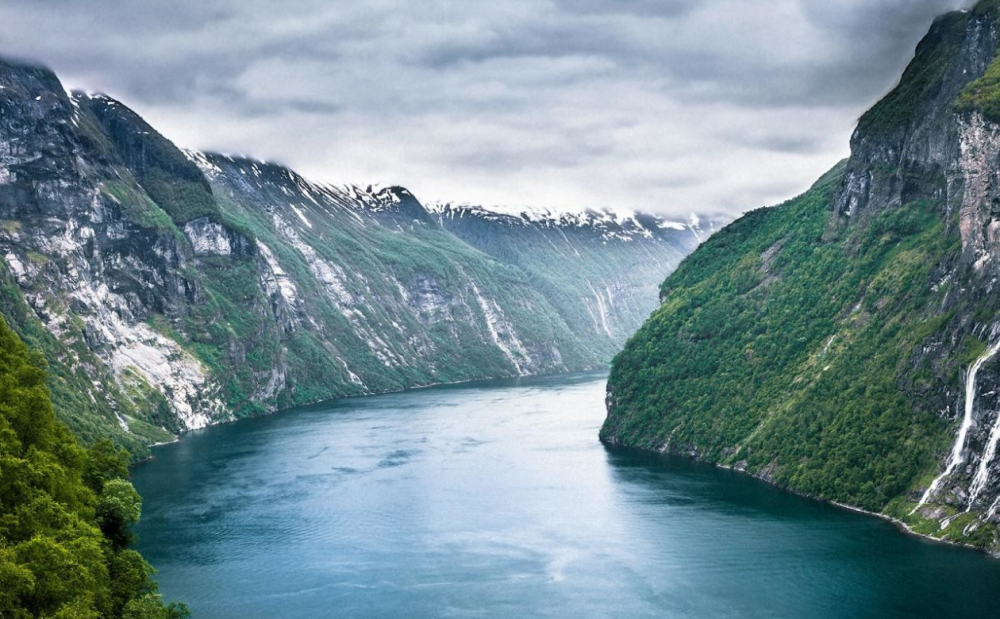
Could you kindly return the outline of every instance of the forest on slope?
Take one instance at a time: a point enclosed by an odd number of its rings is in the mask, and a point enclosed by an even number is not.
[[[98,617],[132,619],[182,619],[190,615],[182,604],[165,605],[158,594],[151,566],[130,546],[134,540],[131,528],[141,516],[141,499],[128,481],[128,453],[103,439],[84,449],[64,424],[56,420],[49,394],[44,356],[28,349],[0,318],[0,520],[0,616],[12,619],[47,617],[55,619],[94,619]]]

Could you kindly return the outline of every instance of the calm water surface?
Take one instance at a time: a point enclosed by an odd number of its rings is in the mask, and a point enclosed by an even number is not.
[[[156,459],[135,469],[135,482],[145,501],[139,548],[157,568],[165,597],[187,601],[197,618],[432,617],[666,617],[670,618],[755,617],[1000,617],[1000,563],[973,552],[929,543],[901,534],[888,523],[789,495],[745,476],[678,459],[607,449],[595,438],[603,418],[604,374],[588,374],[441,388],[343,401],[202,431],[155,450]]]

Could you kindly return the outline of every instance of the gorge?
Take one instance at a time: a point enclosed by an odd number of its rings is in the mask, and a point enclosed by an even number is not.
[[[873,63],[937,5],[794,2],[759,9],[724,3],[735,25],[718,23],[722,11],[705,2],[600,4],[529,3],[537,19],[506,22],[521,4],[484,29],[477,14],[415,31],[411,5],[328,35],[373,7],[317,6],[292,18],[238,2],[209,16],[199,4],[176,39],[226,53],[213,74],[182,53],[163,108],[149,102],[159,84],[143,75],[134,109],[108,94],[67,89],[53,71],[35,62],[0,58],[0,619],[156,619],[294,617],[997,617],[1000,567],[1000,0],[948,0],[918,45],[897,83],[856,121],[848,158],[796,122],[837,130],[830,119],[875,78],[827,56],[843,45]],[[338,178],[341,169],[303,175],[284,163],[178,146],[165,133],[189,138],[208,113],[244,138],[334,149],[349,175],[354,156],[385,162],[378,149],[436,154],[408,169],[409,187]],[[513,206],[426,199],[414,170],[441,172],[446,161],[457,177],[427,184],[468,192],[469,179],[509,177],[509,186],[483,187],[484,195],[550,195],[567,204]],[[259,17],[269,64],[242,63],[258,39],[227,37],[248,11]],[[729,28],[743,45],[759,45],[760,67],[712,48]],[[770,208],[747,203],[791,194],[819,152],[825,173],[800,195]],[[778,17],[801,25],[781,46],[763,36]],[[152,46],[139,60],[158,66],[176,54]],[[621,198],[619,205],[571,205],[580,195]],[[669,203],[693,194],[718,207]],[[136,32],[160,25],[140,9]],[[802,68],[839,81],[831,89]],[[233,104],[232,120],[209,107]],[[292,125],[309,139],[279,136]],[[168,113],[191,113],[190,127]]]

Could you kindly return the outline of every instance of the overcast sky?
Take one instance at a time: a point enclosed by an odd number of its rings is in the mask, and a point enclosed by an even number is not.
[[[54,68],[69,87],[109,93],[136,110],[178,145],[277,160],[318,181],[399,183],[421,198],[490,204],[633,208],[671,214],[726,211],[732,214],[792,197],[848,153],[848,139],[858,116],[892,86],[935,15],[972,3],[961,0],[286,0],[3,0],[0,4],[0,54],[36,59]]]

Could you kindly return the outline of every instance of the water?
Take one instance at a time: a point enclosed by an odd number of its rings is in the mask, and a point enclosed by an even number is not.
[[[665,617],[669,618],[1000,617],[1000,562],[970,551],[927,542],[900,533],[889,523],[790,495],[745,476],[680,459],[605,448],[595,439],[603,416],[604,375],[586,374],[442,388],[343,401],[201,431],[155,451],[156,459],[135,469],[135,482],[145,499],[139,548],[157,567],[166,598],[187,601],[197,618],[436,617]]]

